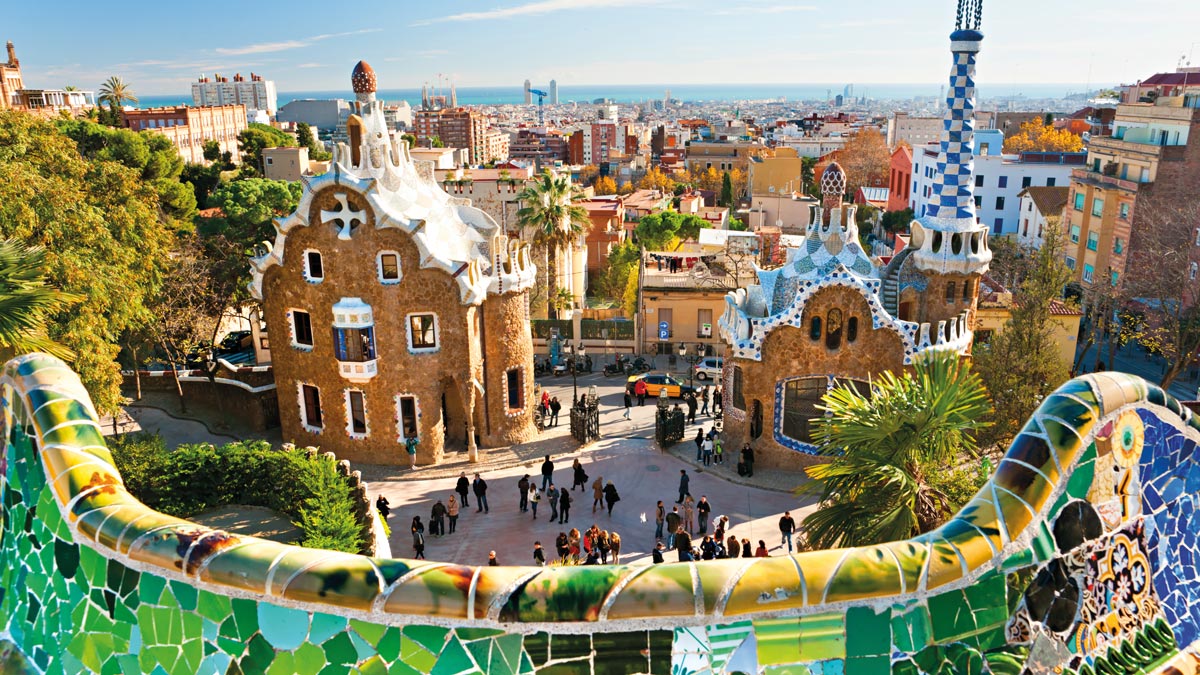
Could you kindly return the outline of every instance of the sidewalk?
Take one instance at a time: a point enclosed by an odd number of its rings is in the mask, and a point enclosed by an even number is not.
[[[1081,374],[1093,371],[1096,364],[1096,355],[1099,348],[1101,361],[1105,362],[1105,369],[1118,371],[1136,375],[1154,384],[1158,384],[1162,377],[1165,363],[1161,357],[1148,356],[1143,348],[1137,345],[1128,345],[1118,350],[1113,363],[1108,363],[1108,345],[1102,344],[1089,349],[1080,366]],[[1169,394],[1183,401],[1197,400],[1198,381],[1190,376],[1192,371],[1185,369],[1169,387]]]

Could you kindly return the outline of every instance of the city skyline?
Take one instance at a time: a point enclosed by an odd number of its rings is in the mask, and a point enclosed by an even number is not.
[[[294,3],[285,12],[270,4],[244,5],[225,0],[207,4],[207,16],[239,15],[241,20],[220,22],[218,30],[186,35],[162,30],[160,16],[110,13],[103,8],[68,0],[50,17],[47,6],[24,2],[10,9],[4,39],[16,42],[27,81],[33,86],[94,88],[113,74],[130,82],[136,93],[150,96],[183,93],[201,75],[257,72],[276,81],[280,91],[333,91],[345,88],[348,70],[359,58],[371,62],[386,88],[414,88],[443,78],[460,86],[519,86],[527,78],[537,85],[556,79],[561,87],[619,83],[633,85],[721,83],[768,84],[812,83],[939,82],[945,69],[945,23],[954,11],[951,2],[923,3],[895,16],[882,0],[862,0],[850,11],[825,0],[712,2],[705,0],[684,5],[677,0],[510,0],[499,5],[473,0],[454,6],[422,5],[401,13],[377,0],[366,0],[334,22],[314,24],[318,4]],[[1073,1],[1049,5],[1022,0],[987,6],[984,50],[992,55],[981,68],[982,79],[994,85],[1074,82],[1100,86],[1132,81],[1175,68],[1185,58],[1194,61],[1196,44],[1172,27],[1200,21],[1200,8],[1159,0],[1142,2],[1136,15],[1121,11],[1127,4],[1103,0],[1086,5]],[[1118,32],[1122,40],[1147,46],[1138,52],[1102,48],[1098,39]],[[721,33],[718,42],[705,32],[743,18],[745,30]],[[579,47],[579,26],[590,35],[606,35],[593,49]],[[98,36],[119,34],[118,22],[127,29],[123,40],[106,40]],[[762,31],[776,32],[778,40],[763,39]],[[51,17],[57,30],[44,30]]]

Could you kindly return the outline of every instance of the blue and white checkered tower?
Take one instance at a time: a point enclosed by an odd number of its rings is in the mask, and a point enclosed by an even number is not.
[[[953,63],[937,166],[939,173],[932,187],[934,197],[925,214],[911,225],[914,263],[924,272],[971,275],[986,273],[991,256],[987,243],[988,228],[977,222],[974,197],[975,63],[983,36],[979,31],[983,0],[959,0],[956,30],[951,36]]]

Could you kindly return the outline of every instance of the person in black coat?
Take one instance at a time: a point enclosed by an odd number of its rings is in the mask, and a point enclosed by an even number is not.
[[[461,506],[464,508],[469,507],[468,494],[470,487],[470,482],[465,473],[463,471],[458,479],[455,490],[460,496]]]
[[[477,512],[482,512],[486,513],[490,512],[486,495],[487,491],[487,483],[481,478],[480,474],[476,473],[472,486],[473,491],[477,499]]]
[[[389,516],[390,510],[390,505],[387,499],[381,493],[377,499],[375,504],[378,511],[385,520]]]
[[[747,477],[753,477],[754,452],[752,448],[748,443],[743,448],[741,453],[742,455],[742,462],[745,467]]]
[[[608,481],[604,489],[604,496],[608,511],[608,516],[612,515],[613,506],[621,499],[616,488],[612,481]]]
[[[546,455],[544,461],[541,466],[542,484],[541,488],[544,493],[546,491],[552,482],[552,476],[554,468],[554,465],[550,458],[550,455]]]
[[[569,518],[569,511],[571,503],[570,491],[562,488],[559,492],[559,523],[564,524],[568,522]]]

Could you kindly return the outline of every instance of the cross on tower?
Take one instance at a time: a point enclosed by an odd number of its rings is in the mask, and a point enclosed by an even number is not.
[[[322,224],[340,220],[341,224],[337,238],[343,240],[349,240],[351,231],[355,227],[355,223],[362,224],[366,222],[366,212],[362,210],[352,210],[348,203],[346,193],[336,193],[335,198],[341,208],[337,210],[322,210],[320,214]]]

